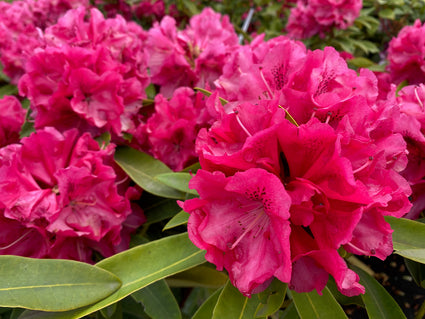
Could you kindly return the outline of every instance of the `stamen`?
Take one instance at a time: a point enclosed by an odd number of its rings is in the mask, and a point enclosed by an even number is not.
[[[231,250],[233,250],[248,233],[254,228],[257,224],[260,225],[259,221],[267,217],[263,210],[261,210],[246,228],[244,231],[237,239],[229,248]],[[250,215],[255,213],[252,212]],[[260,229],[262,229],[261,226]],[[255,235],[254,238],[256,237]]]
[[[414,91],[416,98],[418,102],[421,107],[422,111],[424,110],[424,106],[420,98],[419,97],[417,90],[417,87],[415,87]]]
[[[325,124],[328,124],[330,120],[331,114],[332,116],[332,112],[328,111],[330,112],[327,112],[327,118],[326,116]]]
[[[271,89],[266,80],[262,71],[262,68],[260,68],[260,75],[267,89],[269,96],[270,94],[269,99],[272,99],[273,98],[273,94]]]
[[[366,168],[371,164],[373,160],[373,156],[370,156],[367,162],[358,168],[354,170],[353,169],[353,174],[355,174],[361,171]]]
[[[13,246],[23,240],[32,230],[33,229],[28,229],[30,230],[25,233],[20,237],[10,244],[6,246],[2,247],[0,247],[0,250],[4,250],[9,248]]]
[[[236,110],[234,110],[235,116],[236,114],[236,119],[239,124],[245,133],[250,137],[252,136],[252,135],[243,124],[240,119],[238,115],[238,111]]]

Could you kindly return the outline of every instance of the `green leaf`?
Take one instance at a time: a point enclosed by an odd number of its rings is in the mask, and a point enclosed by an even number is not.
[[[215,269],[207,265],[201,265],[190,269],[183,272],[178,273],[166,279],[170,286],[177,287],[197,287],[218,288],[224,286],[228,280],[228,276],[223,272],[218,271]]]
[[[189,188],[188,184],[192,177],[193,176],[189,173],[181,172],[177,172],[173,173],[169,173],[161,174],[156,176],[156,179],[168,186],[169,186],[182,192],[188,193],[197,196],[199,196],[198,192]]]
[[[425,265],[408,259],[404,259],[404,262],[409,272],[412,276],[418,286],[425,288]]]
[[[295,304],[295,306],[299,315],[301,319],[308,318],[319,318],[323,319],[330,318],[330,319],[347,318],[342,308],[337,302],[327,287],[325,287],[322,292],[322,295],[319,295],[315,290],[311,292],[305,293],[296,293],[295,291],[291,291],[292,298]]]
[[[114,275],[107,271],[85,263],[67,260],[58,260],[36,259],[14,256],[0,256],[0,306],[5,307],[17,307],[37,310],[52,311],[63,311],[73,309],[94,303],[110,295],[118,289],[121,285],[121,281]]]
[[[298,319],[300,318],[297,311],[295,306],[294,303],[291,303],[284,311],[282,316],[279,316],[279,319]]]
[[[152,224],[163,220],[168,219],[174,216],[181,211],[180,207],[174,199],[170,199],[157,197],[153,195],[146,193],[142,195],[141,201],[143,210],[147,220],[144,225]]]
[[[222,291],[222,287],[213,293],[198,309],[192,317],[192,319],[207,319],[212,318],[214,309],[218,300],[219,297]]]
[[[173,294],[167,284],[164,280],[160,280],[153,283],[144,288],[133,293],[132,296],[136,301],[140,302],[144,305],[144,309],[145,313],[149,315],[153,319],[160,319],[164,318],[171,319],[179,319],[182,317],[179,306]]]
[[[173,217],[171,219],[168,223],[164,226],[163,231],[166,230],[182,225],[187,224],[190,214],[184,211],[181,211]]]
[[[113,273],[121,279],[123,285],[116,292],[99,302],[90,306],[67,312],[43,313],[28,312],[22,319],[29,318],[33,319],[44,318],[80,318],[110,305],[122,299],[136,291],[156,281],[198,265],[205,262],[204,251],[200,250],[191,243],[187,236],[187,233],[166,237],[125,251],[103,260],[95,265]]]
[[[14,95],[18,94],[18,90],[16,85],[10,84],[6,84],[8,85],[1,86],[0,89],[0,98],[2,98],[6,95]]]
[[[396,253],[406,258],[418,261],[418,262],[425,263],[425,224],[420,222],[402,218],[397,218],[390,216],[385,216],[385,220],[390,223],[391,227],[394,231],[392,235],[393,239],[393,246]]]
[[[253,295],[249,298],[242,295],[237,288],[236,288],[228,281],[226,285],[221,293],[219,297],[216,305],[213,311],[212,319],[231,319],[254,318],[256,310],[260,303],[258,295]]]
[[[378,13],[379,17],[383,19],[388,19],[393,20],[395,19],[395,15],[394,10],[390,8],[385,8],[387,9],[380,10]]]
[[[338,289],[334,279],[331,277],[328,282],[327,285],[328,288],[338,303],[344,305],[358,305],[363,307],[364,305],[362,298],[358,294],[358,296],[349,297],[345,295],[342,294]]]
[[[207,90],[203,88],[197,87],[195,87],[194,90],[196,90],[200,92],[209,97],[210,96],[212,95],[212,92]],[[220,97],[219,98],[219,99],[222,105],[225,105],[230,102]]]
[[[168,198],[183,199],[185,198],[185,193],[179,191],[161,182],[155,178],[158,175],[166,173],[172,173],[172,170],[163,163],[147,154],[128,147],[118,147],[115,153],[115,159],[118,164],[132,179],[135,182],[146,191],[155,195]]]
[[[286,296],[287,284],[284,283],[275,278],[266,290],[258,294],[258,296],[261,302],[258,308],[257,307],[256,317],[266,317],[271,315],[278,311],[282,304]]]
[[[360,282],[365,288],[365,292],[362,296],[368,315],[370,319],[379,319],[383,318],[388,319],[397,319],[406,318],[402,311],[395,300],[391,296],[380,283],[379,283],[371,276],[361,269],[355,266],[350,266],[360,277]]]

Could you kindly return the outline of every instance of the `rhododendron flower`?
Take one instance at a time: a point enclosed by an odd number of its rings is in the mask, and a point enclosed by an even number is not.
[[[359,16],[362,5],[362,0],[345,0],[341,1],[329,0],[298,0],[296,6],[291,9],[287,27],[286,28],[290,36],[300,39],[307,38],[317,34],[321,34],[329,30],[333,27],[341,29],[345,29],[353,24],[355,19]]]
[[[408,197],[412,193],[408,183],[400,174],[407,165],[406,143],[398,132],[396,123],[400,115],[397,104],[378,100],[377,78],[369,71],[361,70],[359,75],[349,70],[341,56],[333,49],[310,51],[298,60],[292,57],[287,60],[278,57],[278,43],[263,59],[260,77],[267,89],[267,94],[262,94],[266,99],[230,102],[224,106],[224,111],[210,129],[202,129],[198,135],[196,146],[202,168],[214,174],[224,174],[229,179],[246,172],[257,169],[266,171],[279,179],[284,188],[281,192],[290,196],[291,249],[292,277],[288,282],[296,292],[305,292],[315,289],[320,293],[326,284],[329,274],[333,276],[340,291],[349,296],[365,292],[357,275],[349,269],[337,250],[343,248],[349,252],[384,259],[392,252],[391,229],[384,219],[386,215],[401,217],[412,208]],[[191,206],[191,202],[209,206],[214,201],[200,193],[200,199],[186,201],[188,205],[183,207],[191,214],[196,214],[197,205]],[[189,231],[202,236],[202,224],[188,224]],[[286,110],[293,114],[298,126],[286,119]],[[211,252],[216,248],[195,241],[198,246]],[[208,223],[213,223],[214,209],[208,212]],[[203,173],[196,178],[198,185],[203,177]],[[309,276],[301,276],[308,268],[310,272]],[[273,96],[274,100],[268,100],[267,96]],[[237,277],[231,280],[237,285]],[[285,107],[279,106],[282,100]],[[195,182],[192,187],[198,190]]]
[[[22,1],[4,2],[0,2],[0,60],[3,66],[3,72],[10,77],[11,83],[17,84],[20,78],[24,73],[25,64],[28,59],[36,48],[44,46],[44,40],[41,31],[47,27],[57,22],[57,19],[64,14],[67,10],[78,7],[89,7],[89,1],[85,0],[39,0],[35,1],[31,0],[20,0]]]
[[[193,16],[185,30],[180,31],[176,30],[176,21],[168,16],[164,17],[160,23],[155,23],[148,33],[148,38],[146,42],[149,59],[148,64],[152,78],[152,82],[161,86],[161,94],[167,97],[171,96],[173,91],[178,87],[182,86],[197,87],[214,87],[213,81],[217,79],[222,73],[223,66],[231,52],[238,46],[238,38],[227,16],[223,17],[208,7],[198,15]]]
[[[102,150],[87,133],[78,138],[78,130],[67,131],[62,134],[52,128],[48,127],[22,139],[21,144],[12,144],[0,149],[0,173],[2,177],[0,185],[0,206],[2,222],[18,232],[17,234],[8,233],[1,237],[0,254],[11,254],[43,258],[67,258],[90,262],[94,251],[99,251],[103,256],[108,256],[125,248],[128,244],[128,229],[122,226],[132,212],[129,200],[137,197],[129,191],[124,193],[117,186],[119,176],[111,165],[114,148],[112,144]],[[136,219],[139,226],[144,217],[136,210],[140,216]],[[31,245],[40,245],[38,251]],[[127,242],[122,245],[122,235]],[[28,238],[33,238],[35,242],[28,242]]]
[[[232,283],[244,294],[249,296],[254,290],[265,282],[275,277],[285,282],[289,281],[291,273],[291,267],[289,241],[289,209],[291,201],[278,177],[261,169],[251,169],[226,178],[221,172],[211,173],[200,169],[190,183],[190,187],[197,189],[201,197],[180,203],[184,209],[191,213],[188,224],[189,237],[199,248],[207,250],[206,259],[216,265],[218,270],[227,269]]]
[[[407,144],[408,155],[407,153],[408,162],[406,167],[401,173],[407,180],[412,187],[413,192],[412,197],[413,208],[406,217],[414,219],[418,217],[425,207],[425,194],[423,186],[425,175],[425,167],[424,163],[425,153],[425,111],[424,107],[425,99],[425,85],[421,84],[417,86],[413,85],[407,86],[400,90],[397,98],[397,102],[401,112],[399,120],[397,122],[397,131],[401,133]]]
[[[145,123],[142,122],[133,134],[133,145],[151,154],[174,170],[178,171],[194,163],[198,158],[195,149],[195,141],[198,133],[201,128],[209,127],[216,118],[216,112],[213,106],[206,105],[203,94],[194,92],[193,90],[187,87],[182,87],[177,89],[170,100],[159,94],[155,97],[155,110]]]
[[[22,108],[21,104],[17,98],[13,96],[4,96],[0,101],[0,147],[2,147],[9,144],[18,142],[20,138],[20,132],[25,120],[26,111]]]
[[[425,48],[424,44],[425,26],[421,24],[421,20],[416,20],[414,25],[402,28],[398,35],[389,42],[387,57],[388,61],[388,68],[391,75],[392,82],[397,84],[405,80],[406,80],[411,84],[419,84],[425,81],[425,65],[424,61],[425,57]]]
[[[144,90],[148,84],[145,56],[142,46],[144,31],[134,23],[128,23],[120,16],[113,19],[105,19],[97,9],[90,10],[90,21],[85,21],[86,9],[82,7],[68,12],[56,24],[46,29],[45,34],[46,48],[37,50],[27,63],[26,72],[19,83],[20,93],[28,97],[34,111],[35,127],[53,126],[62,131],[75,127],[83,131],[88,131],[95,135],[108,131],[118,136],[136,127],[135,119],[145,96]]]

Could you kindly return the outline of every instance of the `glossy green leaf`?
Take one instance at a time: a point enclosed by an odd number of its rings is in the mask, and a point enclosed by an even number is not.
[[[143,304],[145,313],[149,315],[153,319],[161,319],[165,318],[170,319],[179,319],[182,317],[179,306],[173,294],[165,281],[166,280],[160,280],[145,287],[144,288],[133,293],[132,296],[135,300]]]
[[[360,295],[356,296],[349,297],[345,295],[342,294],[338,289],[334,279],[331,276],[328,281],[327,286],[330,291],[338,303],[344,305],[358,305],[363,307],[364,305],[363,301]]]
[[[366,310],[370,319],[383,319],[381,318],[390,319],[399,319],[406,318],[402,311],[395,300],[391,296],[380,283],[375,280],[374,278],[358,267],[353,266],[351,267],[360,277],[360,282],[365,288],[365,294],[361,295],[365,305]]]
[[[292,298],[300,318],[305,319],[315,318],[328,319],[326,318],[332,319],[347,318],[343,310],[331,293],[329,289],[326,287],[322,290],[322,295],[319,295],[315,290],[311,292],[305,293],[296,293],[295,291],[291,291]]]
[[[182,225],[187,224],[190,214],[184,211],[181,211],[173,217],[170,220],[164,227],[163,230],[171,229],[172,228]]]
[[[163,220],[168,219],[176,215],[182,209],[178,205],[175,199],[170,199],[157,197],[153,195],[146,193],[142,195],[141,202],[141,206],[147,219],[145,225],[152,224]]]
[[[182,234],[166,237],[125,251],[103,260],[96,265],[117,275],[122,280],[122,286],[113,294],[99,302],[90,306],[67,312],[43,313],[26,313],[24,318],[80,318],[110,305],[122,299],[136,291],[158,280],[201,264],[205,262],[204,251],[200,250],[192,244],[186,233]]]
[[[182,192],[188,193],[197,196],[199,196],[198,192],[189,188],[188,185],[189,182],[192,177],[193,176],[189,173],[183,172],[176,172],[172,173],[168,173],[162,174],[156,176],[156,179],[168,186],[178,190]]]
[[[85,263],[67,260],[56,260],[36,259],[14,256],[0,256],[0,306],[5,307],[18,307],[30,309],[49,311],[63,311],[77,308],[94,303],[110,295],[118,289],[121,285],[121,281],[114,275],[109,272]]]
[[[145,190],[155,195],[168,198],[183,199],[185,198],[185,193],[179,191],[174,188],[170,187],[156,179],[157,175],[168,173],[172,173],[172,170],[163,163],[147,154],[131,148],[129,147],[118,147],[115,153],[115,160],[118,164],[132,179],[136,183]]]
[[[1,86],[0,89],[0,99],[4,97],[6,95],[14,95],[18,94],[18,90],[16,85],[10,84],[6,84],[8,85]]]
[[[275,313],[281,306],[286,296],[287,284],[282,282],[275,278],[274,279],[267,289],[262,292],[258,294],[261,304],[257,307],[256,317],[266,317],[271,315]]]
[[[412,276],[417,285],[422,287],[425,288],[425,264],[420,263],[408,259],[404,259],[404,262],[409,272]]]
[[[221,293],[223,288],[220,288],[213,293],[198,309],[192,317],[192,319],[207,319],[212,318],[214,309]]]
[[[285,310],[281,316],[279,316],[279,319],[299,319],[300,317],[294,304],[295,303],[291,303]]]
[[[231,319],[254,318],[255,316],[256,310],[260,303],[258,295],[253,295],[249,298],[242,295],[237,288],[236,288],[228,281],[226,285],[220,295],[213,311],[212,319]]]
[[[397,218],[389,216],[385,216],[386,221],[390,223],[391,227],[394,231],[392,235],[393,239],[393,245],[396,253],[404,257],[418,262],[425,263],[425,224],[420,222],[402,218]]]
[[[228,280],[228,276],[224,272],[218,271],[210,266],[206,265],[201,265],[190,269],[183,272],[178,273],[166,279],[170,286],[177,287],[197,287],[218,288],[224,286]]]

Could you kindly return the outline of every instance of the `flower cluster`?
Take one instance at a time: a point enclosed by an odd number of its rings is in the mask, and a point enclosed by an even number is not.
[[[291,9],[287,27],[288,34],[293,38],[302,39],[308,38],[317,34],[321,35],[328,31],[333,27],[341,29],[345,29],[353,24],[355,19],[359,16],[360,10],[362,7],[362,0],[344,0],[340,1],[330,0],[298,0],[295,7]]]
[[[365,292],[356,274],[348,268],[338,251],[342,248],[351,253],[384,259],[392,252],[391,229],[384,219],[386,215],[400,217],[409,212],[411,206],[408,197],[411,193],[409,183],[401,175],[407,164],[406,143],[399,131],[398,120],[401,116],[397,103],[378,100],[377,80],[371,71],[361,70],[359,74],[348,68],[345,61],[333,48],[311,51],[304,48],[300,43],[281,38],[270,43],[241,48],[240,52],[235,52],[229,68],[240,70],[228,77],[226,71],[217,82],[218,91],[231,100],[222,110],[220,118],[208,129],[201,129],[196,144],[202,168],[190,182],[190,186],[198,191],[200,197],[182,202],[183,209],[190,213],[188,229],[191,240],[199,247],[207,250],[206,258],[220,269],[226,268],[233,284],[246,296],[263,289],[273,277],[290,284],[291,289],[300,292],[321,291],[327,283],[329,274],[333,276],[340,291],[349,296]],[[253,61],[248,67],[242,61]]]
[[[28,137],[22,139],[20,144],[11,144],[0,149],[0,175],[2,176],[0,184],[0,217],[1,225],[0,248],[1,254],[10,254],[41,258],[64,258],[91,262],[93,251],[97,251],[104,256],[109,256],[124,249],[128,246],[130,230],[140,225],[145,220],[141,211],[137,216],[137,210],[129,217],[132,210],[129,199],[136,199],[141,194],[138,190],[118,185],[123,176],[119,176],[113,166],[113,144],[101,150],[98,143],[92,139],[88,133],[79,136],[78,131],[74,129],[61,133],[51,127],[40,130]]]
[[[88,0],[57,0],[53,1],[47,0],[20,0],[10,3],[4,1],[0,2],[0,60],[4,68],[3,72],[10,77],[11,83],[17,84],[19,79],[23,74],[27,58],[32,55],[33,50],[43,45],[43,40],[40,32],[50,25],[56,23],[57,19],[64,14],[68,10],[79,6],[86,7],[90,4]]]
[[[19,82],[20,93],[28,98],[34,111],[35,127],[53,126],[62,131],[75,127],[83,131],[90,131],[94,136],[109,131],[119,136],[135,127],[133,120],[142,105],[142,99],[146,97],[144,90],[148,84],[145,53],[142,49],[144,31],[134,23],[126,22],[120,15],[113,19],[105,19],[100,11],[92,8],[88,13],[84,7],[68,11],[55,25],[47,28],[44,33],[45,47],[37,49],[26,64],[26,72]],[[90,15],[89,21],[85,20],[86,14]]]
[[[388,49],[388,66],[392,81],[397,84],[405,80],[406,80],[411,84],[419,84],[425,81],[425,66],[424,62],[425,56],[425,44],[424,46],[425,25],[422,25],[420,20],[416,20],[414,25],[404,27],[399,33],[397,37],[395,37],[390,41]]]

